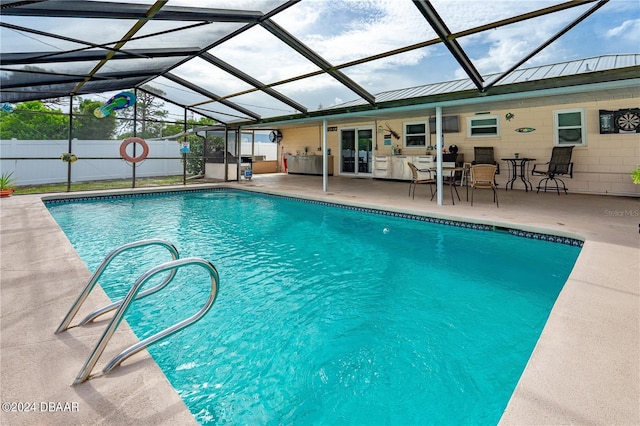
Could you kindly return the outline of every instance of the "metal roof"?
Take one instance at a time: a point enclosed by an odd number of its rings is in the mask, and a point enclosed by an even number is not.
[[[310,92],[342,99],[357,96],[358,100],[340,106],[351,105],[374,109],[386,102],[464,91],[490,94],[503,87],[526,79],[555,84],[556,77],[584,73],[586,64],[591,70],[608,69],[637,65],[637,55],[606,56],[545,67],[520,68],[557,40],[581,25],[583,21],[607,10],[609,0],[585,0],[533,2],[518,2],[520,13],[506,12],[515,2],[492,2],[491,13],[474,15],[474,25],[458,28],[453,9],[462,3],[414,0],[392,2],[403,13],[384,25],[390,34],[376,43],[359,45],[349,37],[366,14],[375,15],[383,1],[358,2],[309,0],[201,0],[197,3],[184,0],[139,0],[135,2],[54,0],[0,0],[0,102],[13,103],[81,95],[93,95],[132,89],[161,91],[160,98],[184,109],[223,123],[261,123],[278,117],[315,115],[335,109],[316,105]],[[468,40],[492,35],[511,28],[538,24],[559,15],[559,26],[547,31],[537,46],[522,51],[522,57],[501,74],[482,73],[482,68],[465,49]],[[396,90],[377,90],[374,84],[364,82],[385,60],[401,64],[410,55],[424,55],[433,51],[458,67],[469,78]],[[329,21],[316,23],[319,35],[300,36],[305,19],[313,8],[322,3],[336,10]],[[345,42],[340,49],[323,49],[321,31],[343,34]],[[464,15],[487,11],[483,2],[464,2]],[[397,64],[391,73],[401,82],[407,73]],[[434,66],[422,59],[419,63],[428,72]],[[393,37],[394,31],[406,35],[400,42]],[[365,15],[355,15],[357,8]],[[406,22],[412,22],[408,32]]]
[[[640,77],[640,54],[626,54],[624,55],[608,55],[583,59],[555,64],[520,69],[512,71],[499,82],[496,87],[513,84],[539,82],[541,89],[545,80],[581,75],[585,77],[584,81],[588,82],[591,75],[613,70],[624,70],[630,68],[635,68],[635,77]],[[384,92],[375,95],[376,104],[417,98],[424,98],[436,95],[475,90],[475,86],[472,79],[468,78]],[[341,109],[367,104],[359,99],[337,105],[332,109]],[[490,74],[481,78],[489,82],[501,74]]]

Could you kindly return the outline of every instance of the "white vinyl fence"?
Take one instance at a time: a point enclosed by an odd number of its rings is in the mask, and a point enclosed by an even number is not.
[[[13,176],[19,185],[55,183],[67,181],[67,164],[61,160],[4,160],[8,158],[42,158],[47,157],[58,158],[64,153],[68,152],[68,140],[13,140],[0,140],[0,168],[2,173],[13,171]],[[72,171],[71,178],[72,182],[109,179],[128,178],[132,177],[132,166],[120,159],[119,149],[122,141],[116,140],[73,140],[72,151],[79,159],[72,164]],[[180,146],[174,141],[160,140],[162,141],[148,141],[149,149],[149,157],[144,161],[136,164],[136,177],[145,177],[175,175],[181,175],[183,168],[179,151]],[[152,157],[171,157],[176,157],[176,160],[153,160]],[[96,160],[84,159],[82,157],[106,157],[115,159]]]
[[[63,154],[69,152],[67,140],[12,140],[0,140],[0,173],[12,172],[17,185],[28,185],[67,182],[67,164],[58,158]],[[122,140],[73,140],[72,142],[72,151],[79,159],[72,164],[71,182],[112,179],[132,178],[132,165],[120,159],[119,151]],[[179,175],[183,174],[183,165],[180,156],[180,144],[175,141],[163,140],[148,140],[149,152],[147,159],[136,164],[136,177],[149,177]],[[254,155],[277,156],[269,151],[277,149],[275,144],[255,143]],[[242,152],[251,153],[251,143],[243,143]],[[6,158],[53,158],[49,160],[31,160],[27,159],[11,160]],[[101,157],[116,158],[101,160],[83,159],[83,157]],[[175,159],[153,159],[159,157],[175,157]]]

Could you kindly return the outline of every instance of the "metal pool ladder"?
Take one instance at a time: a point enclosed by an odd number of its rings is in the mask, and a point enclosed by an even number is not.
[[[84,325],[107,312],[117,309],[114,315],[91,354],[74,380],[73,385],[80,384],[88,379],[94,367],[120,323],[129,306],[132,301],[156,292],[165,287],[174,277],[178,269],[183,266],[196,265],[205,269],[211,277],[211,291],[205,305],[195,314],[133,345],[121,352],[105,365],[102,371],[106,374],[121,364],[124,360],[152,344],[196,322],[206,314],[215,301],[219,286],[219,277],[215,266],[205,259],[194,257],[179,259],[178,251],[172,243],[159,239],[147,239],[126,244],[117,248],[107,255],[85,286],[56,330],[55,334],[67,331],[70,323],[114,257],[126,251],[143,246],[157,245],[167,248],[172,256],[173,260],[159,265],[150,269],[138,278],[124,298],[94,311],[85,317],[77,326]],[[158,274],[166,271],[170,271],[169,275],[159,284],[138,294],[139,290],[149,279]]]

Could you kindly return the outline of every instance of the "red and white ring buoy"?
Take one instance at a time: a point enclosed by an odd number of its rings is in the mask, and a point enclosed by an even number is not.
[[[120,155],[124,160],[132,163],[136,163],[142,161],[148,157],[149,151],[149,147],[145,140],[141,138],[137,137],[131,137],[124,139],[120,147]],[[130,156],[126,151],[127,146],[133,143],[137,143],[142,146],[143,151],[141,154],[135,157]]]

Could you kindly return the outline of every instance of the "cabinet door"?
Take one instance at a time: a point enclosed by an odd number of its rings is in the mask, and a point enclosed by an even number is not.
[[[376,155],[374,159],[374,165],[373,176],[377,178],[388,178],[390,169],[389,158],[388,156]]]
[[[412,176],[411,171],[407,164],[407,161],[410,161],[407,156],[400,155],[398,156],[392,156],[392,179],[401,180],[411,180]]]
[[[417,156],[416,161],[415,163],[418,169],[428,169],[434,167],[435,167],[435,161],[434,156],[428,155],[424,156]]]

